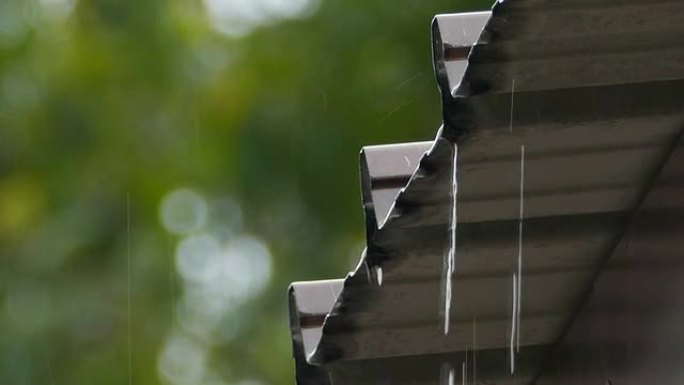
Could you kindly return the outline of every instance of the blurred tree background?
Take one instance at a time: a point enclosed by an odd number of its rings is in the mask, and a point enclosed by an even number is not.
[[[431,67],[430,22],[433,14],[487,8],[490,1],[474,0],[165,0],[0,0],[0,384],[148,384],[198,385],[294,383],[286,306],[286,288],[290,281],[341,277],[354,266],[363,247],[363,223],[358,180],[358,152],[363,145],[432,139],[440,122],[439,99]]]

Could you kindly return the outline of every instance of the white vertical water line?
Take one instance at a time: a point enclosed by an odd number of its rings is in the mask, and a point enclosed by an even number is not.
[[[513,131],[513,120],[514,102],[515,82],[515,78],[512,79],[511,90],[510,113],[509,124],[509,132],[512,133]]]
[[[466,373],[467,367],[465,362],[463,363],[462,364],[462,385],[466,385]]]
[[[378,286],[382,286],[383,280],[383,272],[382,267],[378,266],[375,266],[375,272],[377,284]]]
[[[372,276],[370,268],[368,259],[367,259],[364,261],[364,265],[368,282],[370,285],[372,282]]]
[[[511,375],[513,375],[515,371],[515,343],[517,332],[517,314],[518,294],[517,292],[518,286],[516,273],[513,273],[512,278],[512,291],[513,295],[511,320],[510,339],[509,351],[510,355],[510,367]]]
[[[517,320],[516,341],[516,352],[519,353],[520,345],[521,312],[522,292],[522,282],[523,278],[522,273],[523,255],[522,257],[523,241],[524,202],[525,152],[524,143],[521,147],[520,169],[519,204],[518,240],[518,269],[517,274],[518,278],[517,283],[517,301],[516,309],[517,311],[516,316]]]
[[[455,385],[455,370],[452,365],[448,363],[444,363],[441,368],[439,381],[440,385]]]
[[[444,299],[444,335],[448,335],[450,326],[450,315],[452,300],[452,280],[455,269],[456,238],[457,226],[457,180],[458,158],[458,149],[456,143],[453,147],[452,173],[451,178],[451,207],[450,232],[450,243],[447,258],[446,275],[444,291],[445,294]]]

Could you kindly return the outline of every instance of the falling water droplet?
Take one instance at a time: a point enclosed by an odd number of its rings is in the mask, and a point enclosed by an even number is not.
[[[444,363],[441,367],[440,378],[440,385],[455,385],[455,371],[452,365],[448,363]]]
[[[444,305],[443,309],[444,315],[444,335],[449,334],[450,322],[450,315],[452,299],[452,280],[455,269],[456,238],[457,226],[457,177],[458,155],[457,145],[454,143],[453,150],[452,172],[451,179],[451,207],[450,230],[450,242],[445,265],[444,294]]]

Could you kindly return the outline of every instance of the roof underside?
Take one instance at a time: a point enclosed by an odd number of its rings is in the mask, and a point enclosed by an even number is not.
[[[393,158],[407,160],[399,175],[412,175],[408,183],[390,172],[385,185],[366,170],[364,197],[368,227],[368,247],[358,268],[344,280],[292,285],[291,294],[292,324],[299,384],[436,384],[443,376],[445,364],[474,383],[501,384],[526,384],[534,382],[546,356],[572,322],[596,276],[620,240],[631,217],[679,141],[684,118],[684,1],[606,0],[511,0],[497,3],[469,55],[463,80],[454,85],[437,73],[444,100],[444,124],[433,143],[397,148]],[[444,272],[452,242],[451,227],[456,227],[453,276]],[[362,154],[362,164],[372,168],[378,147]],[[452,223],[454,166],[457,174],[456,223]],[[398,195],[392,206],[379,201]],[[444,319],[449,319],[448,334],[444,334]],[[436,50],[445,50],[437,36]],[[421,152],[430,149],[418,163]],[[451,301],[444,297],[451,290]]]

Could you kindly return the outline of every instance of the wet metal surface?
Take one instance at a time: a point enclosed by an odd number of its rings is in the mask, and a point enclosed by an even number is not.
[[[497,2],[492,12],[464,32],[468,41],[474,41],[461,80],[455,81],[441,61],[462,60],[462,55],[442,43],[455,39],[449,32],[469,24],[457,16],[437,17],[433,25],[436,75],[442,94],[444,123],[432,145],[420,144],[407,157],[409,147],[364,150],[361,157],[363,194],[367,226],[367,247],[358,268],[334,286],[341,289],[336,299],[325,293],[316,315],[311,317],[295,283],[289,295],[298,384],[429,384],[468,381],[479,384],[530,384],[537,378],[550,353],[575,320],[576,314],[597,277],[617,281],[628,279],[639,282],[619,293],[620,284],[606,285],[617,291],[599,306],[616,307],[619,314],[605,313],[620,326],[610,332],[630,334],[636,339],[615,346],[638,346],[641,340],[650,338],[651,313],[677,319],[665,309],[682,305],[664,291],[680,280],[677,269],[646,269],[663,282],[660,286],[642,280],[640,268],[601,272],[607,259],[623,246],[635,211],[643,212],[642,199],[657,194],[656,203],[677,200],[679,190],[653,188],[653,179],[662,172],[676,180],[668,161],[684,125],[684,3],[672,1],[604,0],[520,0]],[[567,339],[569,356],[585,351],[595,355],[595,338],[573,329]],[[648,210],[649,223],[675,224],[678,210]],[[381,170],[400,170],[387,194],[380,197]],[[642,247],[660,250],[663,256],[675,257],[669,239]],[[571,359],[560,349],[556,362],[592,366],[596,361]],[[633,308],[625,298],[662,296]],[[638,356],[626,354],[609,365],[627,365]],[[655,267],[677,265],[676,258],[655,259]],[[655,346],[653,355],[663,354],[661,362],[671,360],[663,344]],[[654,306],[663,301],[655,313],[644,312],[639,306]],[[580,376],[566,383],[594,382]],[[619,338],[606,331],[606,344]],[[617,319],[630,311],[636,316]]]
[[[432,146],[432,141],[387,145],[367,146],[362,149],[360,157],[361,169],[361,183],[363,202],[367,218],[374,228],[381,227],[390,211],[398,194],[407,184],[411,177],[418,167],[421,158]]]
[[[547,364],[537,385],[609,384],[621,385],[652,384],[678,384],[684,382],[684,367],[681,362],[684,349],[684,298],[682,294],[684,290],[684,146],[680,144],[634,216],[625,234],[601,272],[591,291],[587,302]]]

